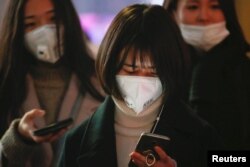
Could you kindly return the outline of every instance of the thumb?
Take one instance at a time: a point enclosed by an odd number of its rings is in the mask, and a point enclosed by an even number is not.
[[[22,117],[18,126],[18,130],[21,135],[29,139],[31,138],[32,131],[35,129],[36,125],[34,123],[34,119],[38,117],[42,117],[45,113],[45,111],[40,109],[35,109],[31,110],[25,113],[23,117]]]
[[[45,111],[40,109],[34,109],[30,111],[26,113],[25,112],[24,119],[27,120],[32,120],[37,117],[43,117],[45,115]]]

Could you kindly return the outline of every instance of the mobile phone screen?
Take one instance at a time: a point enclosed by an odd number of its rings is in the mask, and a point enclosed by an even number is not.
[[[73,119],[71,118],[67,118],[67,119],[51,124],[45,127],[34,131],[33,134],[36,136],[42,136],[47,135],[51,133],[54,133],[62,129],[67,127],[71,124],[73,123]]]

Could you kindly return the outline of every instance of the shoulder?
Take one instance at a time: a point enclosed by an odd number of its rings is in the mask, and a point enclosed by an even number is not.
[[[175,126],[181,130],[185,131],[190,134],[192,134],[198,136],[202,135],[202,133],[207,134],[214,133],[215,129],[206,121],[197,115],[194,111],[189,105],[184,102],[180,100],[179,100],[174,103],[170,110],[172,110],[172,114],[170,115],[169,116],[171,120],[169,120],[172,125]],[[177,121],[178,119],[178,123]]]
[[[214,127],[205,120],[196,114],[191,107],[190,107],[186,104],[183,103],[181,106],[183,110],[183,117],[187,120],[186,124],[190,124],[185,127],[190,130],[193,136],[199,140],[201,142],[206,143],[206,146],[210,148],[221,148],[222,146],[221,140],[218,133]]]
[[[186,149],[192,149],[196,148],[198,152],[201,151],[205,151],[208,149],[215,149],[222,148],[222,144],[219,136],[214,128],[206,121],[201,118],[193,111],[191,107],[185,103],[179,100],[175,102],[171,101],[171,105],[167,108],[159,127],[160,131],[158,131],[164,135],[169,136],[173,141],[173,145],[177,147],[182,151]],[[195,154],[198,155],[199,153]]]
[[[110,114],[104,111],[108,110],[106,109],[111,109],[112,105],[113,107],[112,99],[108,96],[97,108],[96,106],[96,111],[89,117],[77,126],[73,128],[69,131],[68,131],[66,135],[66,139],[69,141],[78,141],[82,140],[88,129],[89,129],[96,125],[96,122],[100,122],[101,121],[103,117],[110,117],[111,114]]]
[[[182,101],[180,101],[178,107],[179,110],[183,112],[180,113],[183,115],[183,118],[187,119],[192,125],[198,127],[198,128],[196,129],[201,130],[206,127],[211,127],[209,123],[197,115],[191,107],[190,105]]]

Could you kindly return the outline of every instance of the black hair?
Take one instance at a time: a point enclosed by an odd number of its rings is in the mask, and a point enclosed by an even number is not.
[[[117,87],[116,79],[116,75],[119,71],[124,63],[129,51],[134,51],[134,57],[138,52],[142,63],[142,65],[145,58],[144,55],[148,55],[150,59],[156,68],[156,72],[161,81],[164,88],[164,94],[166,98],[170,96],[179,96],[182,92],[182,88],[185,75],[185,62],[188,58],[184,43],[179,30],[175,22],[171,16],[163,7],[156,5],[151,5],[135,4],[125,8],[118,13],[111,24],[101,43],[96,62],[96,67],[97,75],[106,93],[113,95],[119,98],[121,97],[120,93]]]

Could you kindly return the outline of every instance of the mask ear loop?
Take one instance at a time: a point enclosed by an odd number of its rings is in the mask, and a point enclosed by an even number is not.
[[[158,124],[163,111],[165,104],[163,104],[160,111],[157,116],[154,124],[150,132],[150,133],[154,133],[156,128]]]

